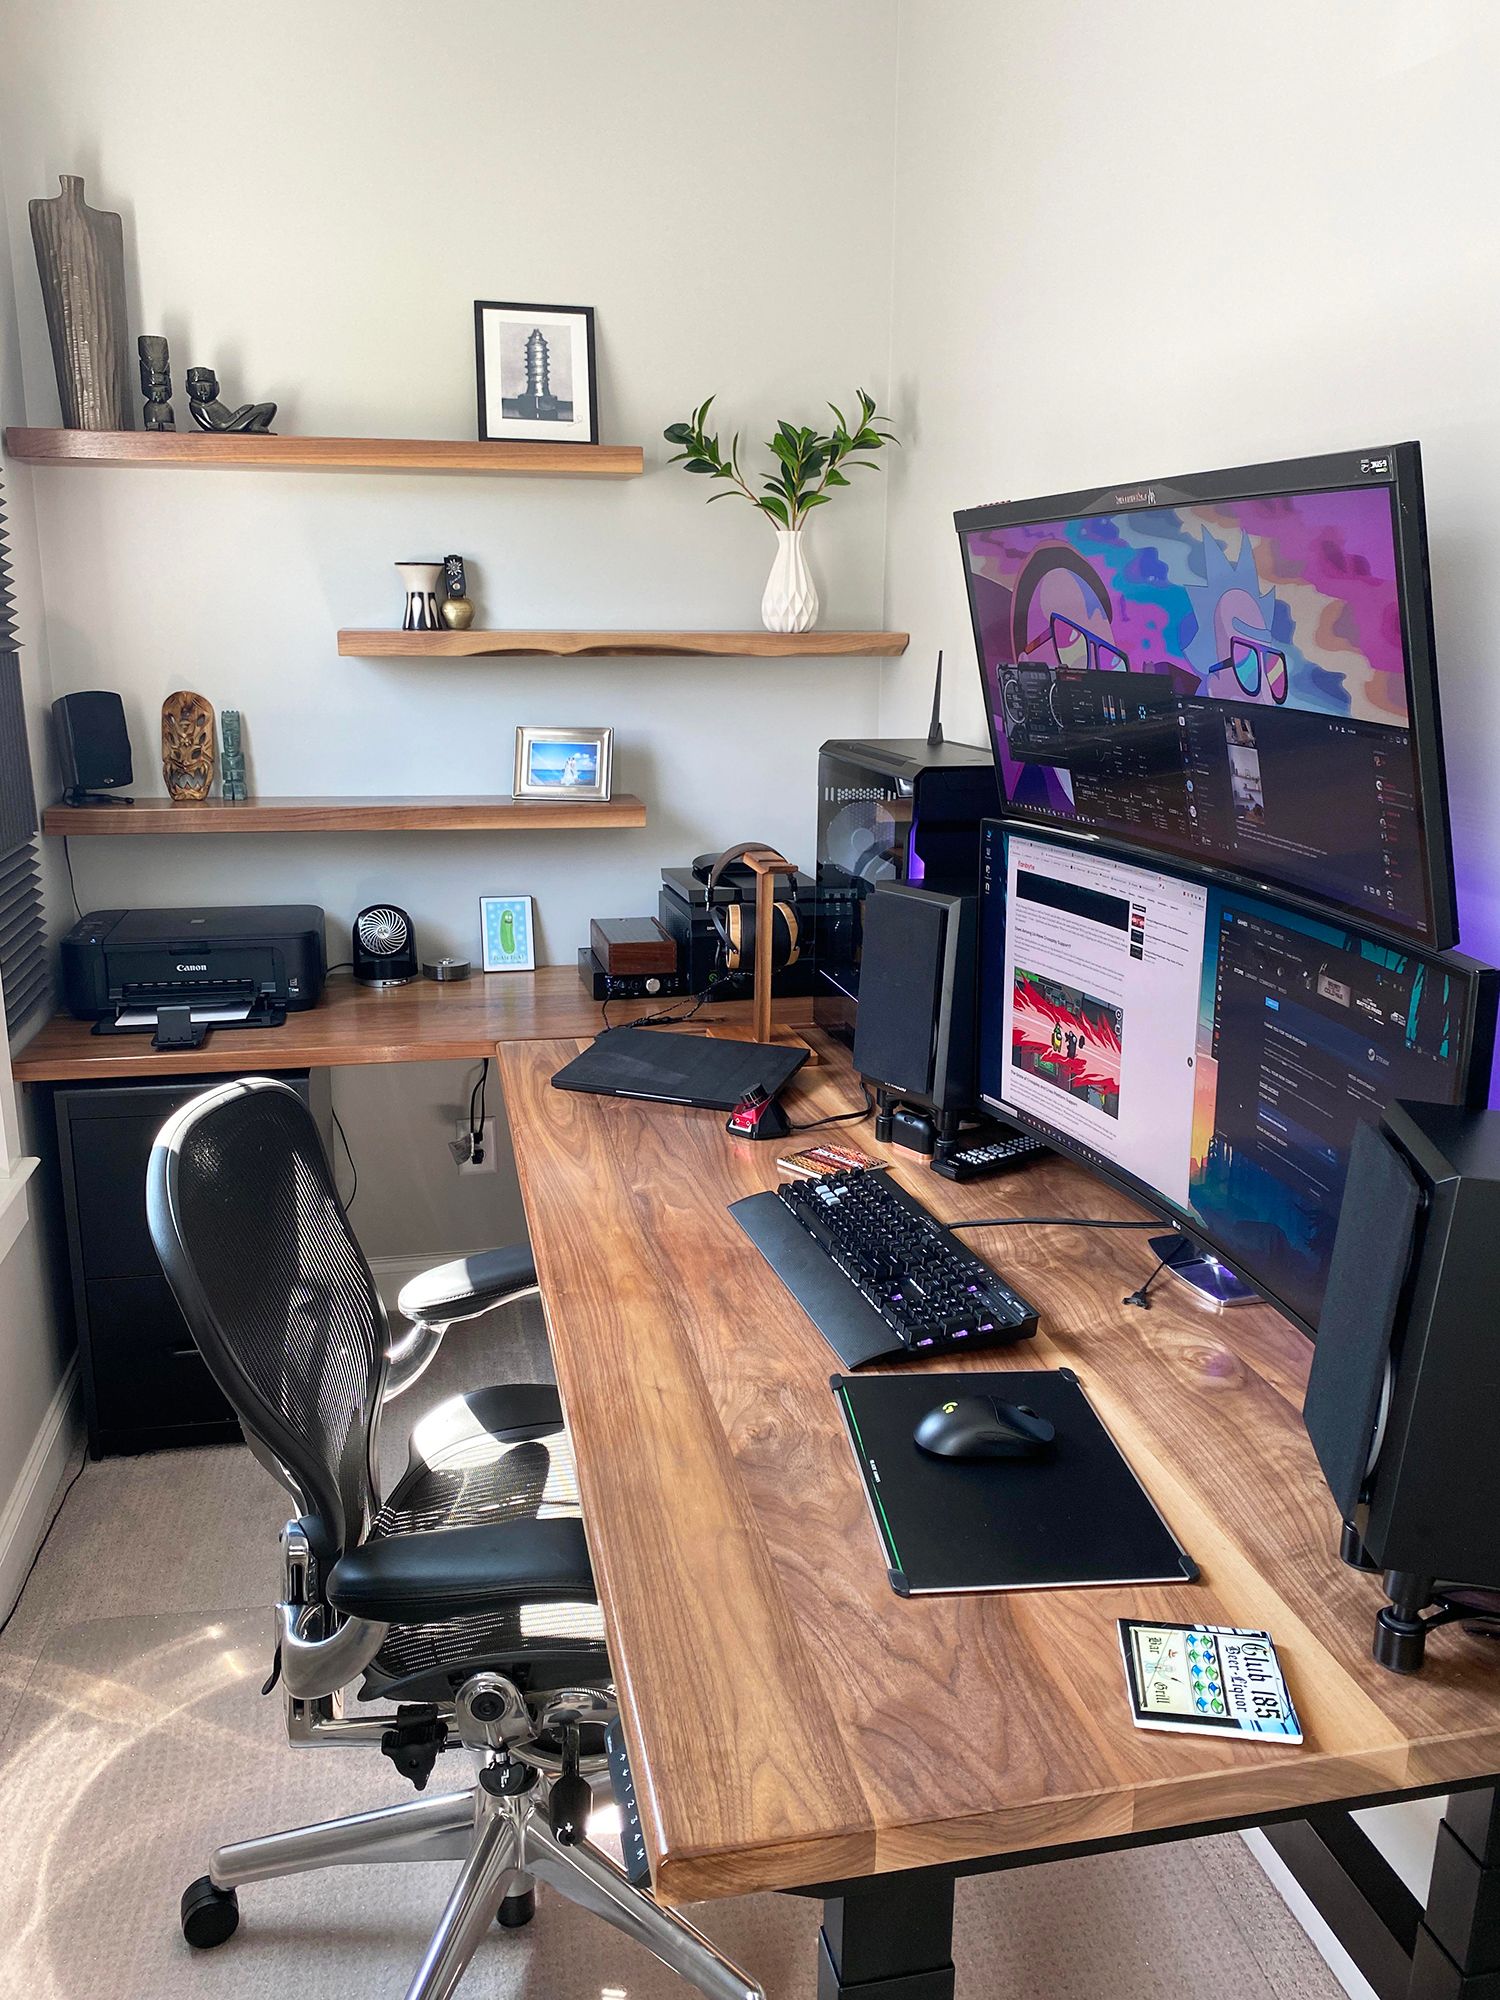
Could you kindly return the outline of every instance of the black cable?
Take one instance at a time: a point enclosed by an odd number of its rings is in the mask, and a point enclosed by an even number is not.
[[[76,888],[70,850],[69,835],[63,834],[63,850],[72,901],[74,905],[76,917],[81,921],[83,915]]]
[[[1160,1222],[1049,1216],[1004,1216],[969,1220],[946,1221],[943,1226],[951,1230],[1027,1225],[1132,1230],[1162,1228]]]
[[[336,1110],[330,1102],[330,1112],[353,1176],[353,1183],[350,1194],[343,1204],[346,1211],[352,1207],[357,1196],[359,1184],[359,1171],[345,1132]]]
[[[946,1222],[945,1227],[954,1230],[1025,1225],[1129,1230],[1160,1229],[1161,1223],[1153,1221],[1130,1221],[1090,1218],[1025,1216],[1019,1217],[998,1217]],[[1169,1260],[1170,1252],[1160,1258],[1142,1285],[1122,1299],[1121,1304],[1150,1309],[1149,1291],[1156,1277]]]
[[[612,1003],[611,998],[606,998],[602,1005],[601,1015],[603,1032],[615,1027],[644,1027],[690,1021],[712,996],[716,987],[735,976],[716,971],[701,991],[694,996],[682,996],[693,1000],[686,1013],[673,1013],[659,1010],[636,1018],[627,1023],[610,1023],[609,1008]]]
[[[1143,1284],[1134,1291],[1123,1298],[1121,1303],[1125,1305],[1134,1305],[1144,1309],[1150,1309],[1151,1302],[1148,1294],[1152,1284],[1159,1273],[1169,1261],[1170,1252],[1161,1257]]]
[[[802,1124],[792,1124],[789,1129],[794,1133],[802,1133],[832,1124],[865,1118],[873,1111],[873,1102],[867,1085],[860,1081],[864,1101],[860,1108],[839,1114],[833,1114]]]
[[[485,1121],[485,1100],[490,1058],[482,1059],[477,1080],[471,1091],[469,1109],[470,1154],[468,1163],[476,1167],[484,1160],[483,1130]]]
[[[353,960],[345,960],[337,962],[326,967],[326,973],[329,974],[341,969],[352,969]]]
[[[86,1448],[83,1461],[67,1483],[32,1559],[23,1578],[14,1603],[4,1619],[0,1621],[0,1636],[4,1633],[19,1609],[22,1597],[31,1577],[35,1571],[69,1495],[88,1466],[88,1456]]]

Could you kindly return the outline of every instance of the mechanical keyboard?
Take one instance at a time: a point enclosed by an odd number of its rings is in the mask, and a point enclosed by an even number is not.
[[[862,1170],[791,1183],[733,1204],[730,1210],[847,1366],[1004,1344],[1035,1334],[1037,1312],[887,1173]]]

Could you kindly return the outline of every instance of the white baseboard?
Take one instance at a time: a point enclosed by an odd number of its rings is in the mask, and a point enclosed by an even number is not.
[[[49,1522],[66,1465],[82,1434],[78,1409],[79,1367],[74,1355],[53,1396],[13,1488],[0,1511],[0,1619],[9,1616]]]

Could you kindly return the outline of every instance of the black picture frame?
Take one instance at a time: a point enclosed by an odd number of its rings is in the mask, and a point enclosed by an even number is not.
[[[593,307],[485,300],[474,301],[474,317],[478,434],[479,441],[527,441],[588,444],[599,443],[595,323]],[[487,387],[485,328],[486,314],[511,314],[517,321],[526,318],[581,321],[584,337],[587,396],[586,435],[582,434],[581,402],[575,382],[571,418],[565,422],[504,415],[502,384],[491,394]],[[550,438],[543,426],[548,425],[557,433]]]

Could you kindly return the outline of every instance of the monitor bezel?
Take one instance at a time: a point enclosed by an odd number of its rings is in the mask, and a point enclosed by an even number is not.
[[[984,1110],[1044,1140],[1050,1147],[1084,1165],[1154,1212],[1218,1260],[1313,1341],[1318,1331],[1299,1311],[1268,1288],[1257,1273],[1218,1241],[1201,1219],[1128,1170],[1100,1158],[1068,1134],[984,1089],[987,977],[992,978],[985,949],[985,889],[982,865],[976,943],[976,1095]],[[988,892],[1005,898],[1008,875],[1008,839],[1013,835],[1074,850],[1101,851],[1126,865],[1153,870],[1238,895],[1249,896],[1330,922],[1330,910],[1308,899],[1252,887],[1229,871],[1191,868],[1093,834],[1079,835],[1017,817],[1002,817],[981,822],[981,854],[987,851],[992,828],[1006,841],[1006,871],[999,888]],[[1463,1109],[1487,1107],[1500,997],[1500,971],[1457,950],[1431,950],[1368,926],[1350,925],[1462,978],[1468,998],[1463,1011],[1465,1086]],[[1345,922],[1342,911],[1331,920]]]
[[[1004,745],[986,677],[981,628],[965,538],[977,530],[1150,508],[1272,497],[1377,486],[1389,491],[1410,728],[1417,780],[1423,879],[1431,926],[1426,932],[1333,896],[1312,898],[1314,904],[1369,930],[1429,952],[1453,948],[1460,938],[1437,674],[1420,444],[1407,443],[1261,464],[963,509],[954,514],[987,728],[1001,788]],[[1217,861],[1204,863],[1252,887],[1269,880],[1273,893],[1308,898],[1307,887]],[[1017,816],[1038,827],[1069,831],[1069,821],[1042,808],[1017,808]],[[1180,862],[1186,857],[1143,836],[1139,843],[1154,855]]]

